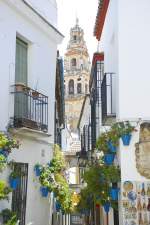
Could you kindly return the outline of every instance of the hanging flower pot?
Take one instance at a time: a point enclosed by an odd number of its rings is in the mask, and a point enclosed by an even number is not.
[[[119,188],[111,188],[110,193],[110,195],[111,199],[115,201],[118,200],[118,196]]]
[[[48,188],[44,186],[40,187],[40,189],[42,197],[47,197],[48,195]]]
[[[36,176],[40,176],[41,172],[41,169],[39,164],[35,165],[34,169]]]
[[[125,134],[121,136],[122,141],[124,146],[129,146],[131,138],[132,135],[130,134]]]
[[[9,152],[8,151],[4,149],[0,149],[0,154],[6,157],[7,158],[9,154]]]
[[[61,205],[57,200],[56,202],[56,211],[59,211],[61,209]]]
[[[19,177],[15,178],[10,177],[9,181],[10,185],[11,188],[15,190],[18,186],[20,182],[20,178]]]
[[[113,154],[105,154],[104,157],[104,161],[106,165],[112,165],[113,164],[115,155]]]
[[[105,212],[108,213],[109,213],[110,207],[110,203],[108,202],[106,202],[103,206]]]
[[[114,145],[113,145],[112,141],[108,141],[107,144],[110,151],[114,153],[117,151],[117,147]]]

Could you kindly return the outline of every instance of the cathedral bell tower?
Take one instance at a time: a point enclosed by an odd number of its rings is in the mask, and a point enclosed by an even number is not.
[[[83,29],[79,26],[79,22],[76,18],[76,23],[74,27],[70,29],[70,38],[65,55],[64,62],[64,74],[65,96],[65,111],[67,123],[69,125],[72,132],[76,132],[77,130],[77,126],[82,106],[85,95],[88,94],[89,90],[90,65],[89,60],[89,56],[85,41],[84,40],[84,34]]]

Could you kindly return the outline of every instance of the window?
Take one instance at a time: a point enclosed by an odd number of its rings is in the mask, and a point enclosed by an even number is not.
[[[16,41],[16,58],[15,75],[15,82],[18,83],[22,83],[26,85],[27,85],[27,59],[28,51],[28,47],[27,43],[26,43],[23,41],[17,38]]]
[[[28,44],[23,41],[17,38],[16,41],[16,52],[15,69],[15,83],[23,83],[26,87],[27,85],[28,80],[27,73],[28,67],[27,63],[28,59]],[[21,94],[15,95],[14,113],[15,117],[17,117],[19,118],[23,116],[23,118],[27,118],[28,116],[28,99],[27,95]]]
[[[76,67],[76,58],[73,58],[71,61],[71,65],[72,67]]]
[[[70,80],[69,83],[69,94],[74,94],[74,80]]]
[[[74,43],[75,41],[76,43],[77,37],[75,34],[73,37]]]
[[[77,93],[80,94],[82,93],[82,87],[81,83],[78,83],[77,86]]]

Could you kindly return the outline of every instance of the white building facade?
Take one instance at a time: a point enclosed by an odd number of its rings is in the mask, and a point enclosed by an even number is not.
[[[107,110],[112,103],[112,109],[114,106],[114,113],[116,116],[116,121],[130,121],[136,128],[138,132],[133,132],[131,142],[129,146],[123,146],[122,142],[120,141],[118,152],[118,159],[121,170],[121,186],[119,206],[119,224],[149,224],[150,222],[148,215],[149,205],[149,175],[150,169],[148,165],[149,157],[148,151],[149,147],[148,141],[150,136],[149,131],[150,116],[149,99],[149,77],[148,75],[150,72],[148,56],[150,49],[149,41],[150,35],[150,30],[149,26],[150,16],[149,12],[150,8],[150,2],[147,0],[142,1],[138,0],[134,1],[124,0],[120,1],[114,0],[102,0],[99,7],[95,27],[94,33],[100,44],[100,50],[104,55],[104,70],[105,78],[109,73],[116,77],[113,84],[112,82],[112,91],[111,102],[107,94],[107,100],[106,98]],[[135,209],[135,216],[131,215],[130,211],[126,211],[125,201],[129,208],[130,208],[133,202]],[[106,115],[107,121],[111,125],[114,120],[110,120],[109,115]],[[127,184],[131,185],[126,195],[125,194],[126,183]],[[147,208],[140,210],[139,205],[146,205]],[[110,220],[109,224],[118,224],[116,221]],[[103,122],[101,116],[101,123],[106,126],[107,124]],[[135,195],[135,199],[132,199],[131,194]],[[99,128],[103,131],[103,125]],[[141,144],[146,142],[148,144]]]
[[[16,167],[25,172],[20,185],[11,195],[9,202],[5,201],[0,205],[0,209],[11,208],[17,212],[22,225],[30,223],[38,225],[46,225],[51,224],[52,205],[50,193],[48,198],[42,198],[40,191],[40,184],[34,173],[34,167],[37,162],[43,164],[49,162],[53,155],[54,133],[54,114],[55,92],[56,61],[57,49],[57,44],[61,43],[63,36],[56,28],[57,20],[57,6],[55,1],[38,1],[34,0],[30,1],[11,0],[11,1],[4,0],[0,2],[0,60],[0,82],[2,85],[0,92],[1,99],[0,122],[0,130],[3,131],[9,130],[20,142],[20,146],[19,150],[15,150],[10,156],[9,160],[14,160],[16,163]],[[3,177],[9,178],[9,174],[4,174]]]

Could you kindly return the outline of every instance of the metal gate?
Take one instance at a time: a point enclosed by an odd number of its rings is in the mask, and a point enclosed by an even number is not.
[[[20,163],[15,163],[14,166],[14,171],[19,171],[21,175],[20,178],[20,182],[16,190],[13,190],[12,197],[12,211],[16,212],[18,218],[20,222],[19,221],[19,225],[25,225],[26,207],[27,192],[28,174],[28,164]]]

